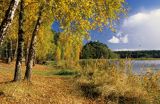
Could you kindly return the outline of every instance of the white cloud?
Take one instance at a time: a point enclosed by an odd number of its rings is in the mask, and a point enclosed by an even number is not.
[[[137,49],[141,48],[146,49],[160,49],[160,9],[156,9],[154,10],[153,10],[141,12],[138,13],[128,17],[129,18],[125,19],[121,27],[121,32],[122,30],[123,34],[129,34],[127,35],[126,35],[122,38],[117,38],[123,43],[128,43],[128,47],[127,45],[126,48],[133,48]],[[121,35],[120,33],[116,36],[120,36]]]
[[[123,33],[121,32],[119,32],[115,35],[117,36],[113,36],[110,40],[107,41],[110,43],[128,43],[128,35],[123,35]]]
[[[123,36],[125,37],[120,37],[120,41],[123,43],[128,43],[128,35]]]
[[[109,41],[108,39],[108,42],[113,43],[120,43],[120,41],[117,37],[113,36]]]
[[[124,21],[123,26],[124,27],[129,27],[127,26],[131,27],[139,24],[144,24],[144,21],[148,21],[149,20],[148,15],[149,14],[142,13],[138,13],[134,15],[129,17],[129,18]]]

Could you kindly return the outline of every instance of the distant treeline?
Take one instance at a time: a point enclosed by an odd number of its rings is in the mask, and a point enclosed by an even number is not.
[[[120,58],[160,58],[160,50],[143,50],[139,51],[116,51],[114,52],[118,54]]]

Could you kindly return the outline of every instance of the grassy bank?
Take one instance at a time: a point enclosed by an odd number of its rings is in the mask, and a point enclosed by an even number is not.
[[[132,73],[132,68],[130,64],[125,64],[127,60],[120,60],[113,63],[108,60],[86,60],[81,62],[78,66],[75,66],[76,69],[71,68],[67,68],[59,66],[58,67],[54,67],[55,64],[43,65],[36,65],[33,70],[32,83],[25,82],[23,81],[18,83],[14,83],[10,82],[12,80],[14,71],[14,63],[10,65],[0,63],[0,103],[3,104],[62,104],[160,104],[160,82],[159,84],[160,76],[160,72],[154,73],[152,71],[148,71],[145,75],[136,75]],[[22,71],[24,76],[24,69],[23,71]],[[23,69],[25,68],[23,65]]]
[[[127,67],[126,65],[126,61],[122,60],[116,63],[110,63],[110,61],[104,60],[99,60],[97,61],[91,61],[85,63],[87,63],[81,70],[81,75],[77,80],[77,84],[78,82],[79,89],[81,89],[84,95],[85,96],[92,99],[99,99],[99,98],[105,103],[124,104],[160,104],[160,82],[159,84],[160,76],[160,72],[154,73],[150,70],[144,75],[136,75],[132,73],[132,69],[131,64],[127,64]]]

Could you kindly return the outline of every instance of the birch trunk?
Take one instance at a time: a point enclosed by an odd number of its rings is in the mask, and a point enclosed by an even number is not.
[[[5,17],[2,22],[0,26],[0,46],[2,43],[4,38],[8,27],[10,26],[15,14],[15,12],[17,8],[20,1],[21,0],[11,0],[8,10],[6,12]]]
[[[32,35],[30,46],[29,50],[28,59],[26,67],[26,70],[24,79],[30,81],[31,80],[31,76],[33,64],[35,51],[35,47],[36,43],[37,33],[41,24],[42,20],[42,18],[43,6],[41,6],[39,10],[38,18],[33,32]]]
[[[15,68],[14,81],[20,81],[21,79],[21,71],[22,67],[21,69],[22,63],[23,53],[24,39],[24,32],[23,28],[24,20],[24,0],[21,0],[20,6],[19,21],[19,25],[18,40],[18,45],[17,56]]]

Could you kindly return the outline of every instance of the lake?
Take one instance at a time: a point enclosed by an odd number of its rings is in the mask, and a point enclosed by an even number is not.
[[[131,65],[131,67],[133,71],[133,72],[137,73],[141,73],[142,71],[142,73],[148,71],[149,69],[155,72],[158,71],[160,71],[160,60],[131,60],[123,59],[122,62],[125,61],[126,65],[126,69],[128,70],[129,68],[127,67]],[[99,60],[93,59],[83,59],[85,60],[80,60],[80,63],[83,67],[83,65],[92,64],[96,63],[98,61],[102,61],[102,62],[106,60],[104,59],[97,59]],[[119,62],[122,60],[116,60],[112,59],[114,60],[109,60],[110,63],[115,63],[113,64],[117,66],[118,69],[119,67]]]
[[[134,72],[138,73],[145,72],[149,69],[153,70],[154,72],[160,70],[160,60],[132,60],[131,63],[133,69],[133,73]]]

